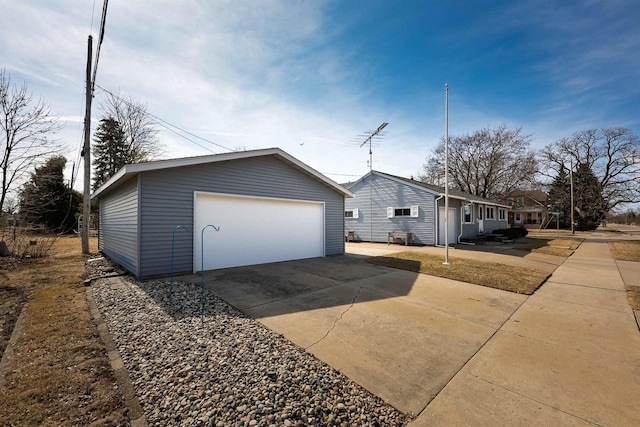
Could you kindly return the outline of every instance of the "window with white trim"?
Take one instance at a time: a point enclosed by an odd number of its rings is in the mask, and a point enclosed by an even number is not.
[[[487,220],[491,220],[495,219],[494,212],[494,207],[488,206],[486,208],[486,218]]]
[[[478,220],[482,220],[484,216],[483,214],[484,208],[484,206],[482,205],[478,205]]]
[[[357,219],[359,214],[358,210],[356,207],[355,209],[351,209],[345,210],[345,218],[348,219]]]
[[[506,210],[504,209],[499,209],[499,220],[504,221],[506,218]]]
[[[463,223],[471,223],[472,221],[472,205],[470,204],[466,204],[462,206],[463,219]]]
[[[387,207],[387,218],[404,217],[419,217],[419,208],[416,204],[412,206],[404,207]]]

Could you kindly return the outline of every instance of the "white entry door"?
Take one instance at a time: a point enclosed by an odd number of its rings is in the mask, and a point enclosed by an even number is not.
[[[196,192],[194,204],[194,256],[193,265],[194,272],[202,270],[203,261],[205,270],[324,256],[324,203],[285,199],[266,198]],[[201,237],[201,229],[210,224],[220,229],[216,232],[211,226],[205,230],[203,241]]]
[[[478,231],[480,234],[484,233],[484,226],[485,206],[483,205],[478,205],[478,213],[477,217]]]
[[[456,221],[455,217],[456,209],[454,208],[449,208],[448,217],[448,243],[453,244],[457,243],[456,225]],[[438,244],[443,246],[445,243],[445,217],[444,215],[445,211],[445,207],[439,207],[439,221]]]

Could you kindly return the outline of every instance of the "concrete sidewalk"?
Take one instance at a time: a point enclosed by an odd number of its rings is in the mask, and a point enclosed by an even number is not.
[[[527,300],[457,374],[419,416],[413,425],[640,425],[640,412],[637,406],[637,398],[640,394],[640,334],[626,296],[623,281],[615,261],[611,257],[606,239],[585,241],[571,257],[555,271],[547,282]]]

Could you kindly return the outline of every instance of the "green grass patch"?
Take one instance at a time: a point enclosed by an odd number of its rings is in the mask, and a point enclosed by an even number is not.
[[[366,259],[370,263],[387,267],[402,269],[474,284],[521,294],[531,295],[547,278],[550,274],[537,270],[464,258],[450,257],[450,265],[444,265],[442,256],[408,251],[384,256],[373,257]]]

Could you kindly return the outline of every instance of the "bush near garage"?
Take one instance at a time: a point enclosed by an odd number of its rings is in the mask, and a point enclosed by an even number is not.
[[[497,229],[492,231],[492,234],[501,235],[502,235],[510,239],[514,239],[521,238],[527,236],[528,232],[528,230],[524,228],[509,228],[507,229]]]

